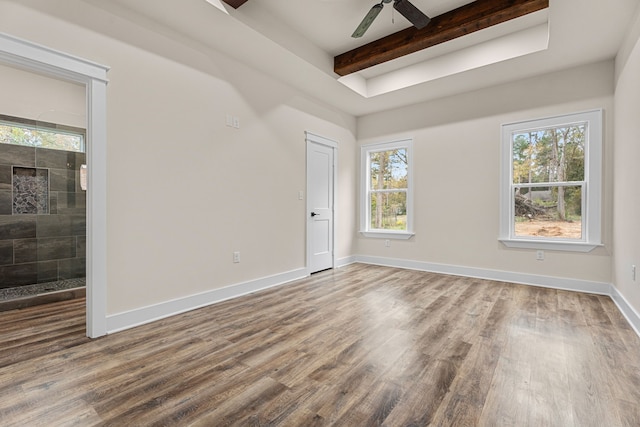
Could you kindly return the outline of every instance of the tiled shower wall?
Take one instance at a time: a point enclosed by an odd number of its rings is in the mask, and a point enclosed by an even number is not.
[[[86,259],[86,192],[80,188],[79,169],[85,162],[85,154],[65,151],[5,144],[0,144],[0,288],[10,287],[85,277]],[[34,177],[31,182],[40,189],[24,189],[19,184],[30,174]],[[35,203],[32,209],[22,204],[22,200],[34,197]]]

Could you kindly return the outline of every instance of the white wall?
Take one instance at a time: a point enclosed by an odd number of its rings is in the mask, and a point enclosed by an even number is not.
[[[337,258],[350,256],[356,185],[351,171],[355,154],[355,119],[317,102],[283,84],[214,51],[190,49],[158,33],[123,21],[80,1],[29,1],[36,9],[9,2],[0,2],[0,27],[10,34],[110,66],[108,92],[108,266],[107,313],[115,314],[239,283],[305,268],[305,202],[298,200],[298,192],[305,189],[305,129],[339,142],[338,203],[338,235]],[[227,113],[240,118],[241,128],[236,130],[224,124]],[[241,251],[241,264],[232,264],[232,251]]]
[[[611,275],[611,155],[613,107],[613,61],[608,61],[520,81],[436,101],[371,115],[358,119],[358,135],[360,144],[410,137],[414,139],[414,186],[415,202],[414,223],[416,236],[407,241],[391,241],[391,247],[385,247],[383,240],[358,237],[356,251],[359,255],[416,261],[444,265],[574,279],[609,284]],[[604,246],[586,254],[569,252],[546,251],[545,261],[536,261],[535,251],[505,248],[498,240],[499,205],[500,127],[504,123],[587,110],[601,108],[605,110],[604,209]]]
[[[636,19],[636,24],[616,61],[617,84],[615,90],[615,117],[614,178],[615,186],[613,196],[614,211],[613,216],[613,262],[612,281],[618,290],[635,310],[640,314],[640,191],[638,187],[640,182],[640,78],[640,19]],[[631,280],[631,265],[637,266],[636,281]]]
[[[85,87],[83,86],[57,80],[14,68],[0,65],[0,114],[81,128],[86,128],[86,105]]]

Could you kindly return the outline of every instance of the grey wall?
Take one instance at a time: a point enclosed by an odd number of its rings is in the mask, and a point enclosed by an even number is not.
[[[65,151],[4,144],[0,144],[0,288],[4,288],[76,278],[85,277],[86,259],[86,192],[80,189],[79,173],[80,165],[85,163],[85,154]],[[49,212],[42,214],[16,214],[13,205],[14,198],[18,190],[14,188],[13,167],[36,168],[38,176],[48,175],[48,186],[47,203]]]

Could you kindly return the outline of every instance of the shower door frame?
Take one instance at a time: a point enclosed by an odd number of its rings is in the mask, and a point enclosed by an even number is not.
[[[88,337],[96,338],[107,334],[106,296],[107,280],[107,238],[106,201],[107,177],[106,98],[107,74],[109,67],[55,50],[0,32],[0,64],[6,65],[65,81],[82,84],[86,87],[87,143],[86,150],[87,172],[87,193],[86,316],[86,333]]]

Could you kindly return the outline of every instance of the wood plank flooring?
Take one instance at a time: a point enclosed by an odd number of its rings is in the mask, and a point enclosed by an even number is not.
[[[337,270],[324,272],[298,282],[228,301],[95,340],[84,337],[84,300],[74,300],[0,313],[0,426],[226,426],[521,426],[640,426],[640,341],[608,297],[374,266],[356,264]]]

